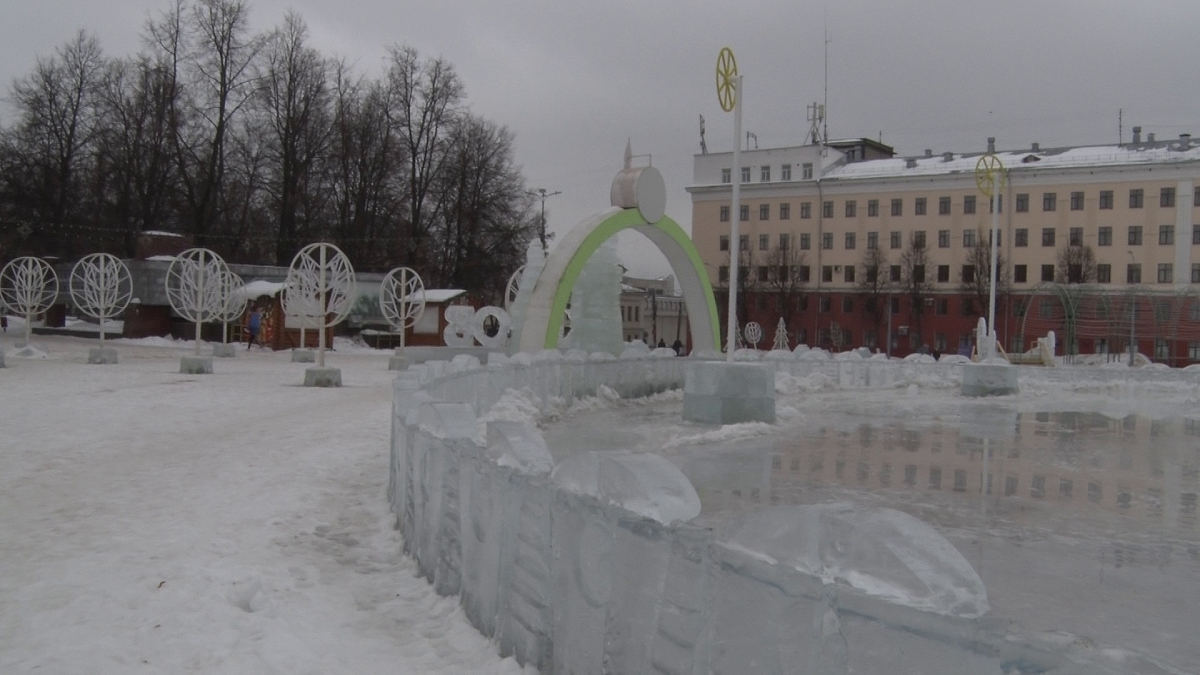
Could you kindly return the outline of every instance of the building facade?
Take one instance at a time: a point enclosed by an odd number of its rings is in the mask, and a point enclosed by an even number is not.
[[[623,341],[641,340],[653,348],[661,341],[666,346],[672,346],[677,340],[690,349],[688,317],[683,296],[676,293],[673,275],[652,279],[623,276],[620,301]]]
[[[772,328],[783,318],[793,347],[799,343],[839,350],[863,346],[900,355],[923,349],[970,354],[977,319],[988,314],[992,204],[976,184],[976,165],[984,152],[895,157],[889,147],[865,138],[814,145],[741,152],[741,242],[730,243],[732,153],[696,155],[694,161],[692,236],[719,294],[727,293],[731,249],[740,250],[739,325],[751,320]],[[1060,355],[1121,354],[1131,345],[1152,359],[1178,365],[1200,361],[1200,150],[1186,134],[1164,142],[1135,130],[1134,141],[1119,145],[995,151],[1007,171],[999,202],[996,329],[1005,351],[1025,351],[1036,338],[1056,330]]]

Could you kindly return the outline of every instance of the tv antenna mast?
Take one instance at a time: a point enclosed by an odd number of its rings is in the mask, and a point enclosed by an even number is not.
[[[823,134],[822,127],[824,120],[825,112],[825,108],[824,104],[814,102],[806,107],[807,113],[807,119],[810,123],[810,127],[807,139],[808,143],[813,145],[822,144],[827,140]]]
[[[754,149],[758,149],[758,144],[757,135],[752,132],[746,132],[746,149],[750,151],[750,142],[752,138],[754,142]]]
[[[705,139],[705,120],[702,114],[699,116],[700,130],[700,137],[701,155],[707,155],[707,149]]]

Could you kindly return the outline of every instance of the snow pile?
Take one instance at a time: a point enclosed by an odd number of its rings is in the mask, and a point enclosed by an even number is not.
[[[801,376],[795,376],[785,372],[777,372],[775,378],[775,389],[777,394],[793,396],[804,393],[812,393],[822,391],[833,391],[839,388],[836,382],[830,376],[819,372]]]
[[[669,449],[684,446],[718,443],[750,438],[769,434],[775,431],[775,426],[764,422],[747,422],[744,423],[725,425],[713,430],[691,435],[674,435],[663,444],[663,449]]]

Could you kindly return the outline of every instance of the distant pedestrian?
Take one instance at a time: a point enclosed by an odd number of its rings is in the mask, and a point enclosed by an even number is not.
[[[672,349],[676,352],[677,356],[683,353],[684,346],[680,339],[677,338],[672,345]]]
[[[658,342],[656,347],[659,348],[666,348],[666,344],[664,339],[660,338]]]
[[[7,332],[8,322],[7,315],[0,313],[0,328],[3,332]]]
[[[247,350],[249,350],[252,344],[257,342],[262,349],[262,343],[258,340],[258,336],[261,329],[262,316],[259,307],[254,307],[251,312],[248,320],[247,343]]]

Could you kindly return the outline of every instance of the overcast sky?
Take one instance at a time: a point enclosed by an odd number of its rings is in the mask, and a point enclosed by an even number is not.
[[[988,136],[996,136],[1000,149],[1118,142],[1118,109],[1124,109],[1124,140],[1134,124],[1163,138],[1200,130],[1200,5],[1197,0],[1000,0],[843,0],[801,3],[794,0],[537,2],[525,0],[483,2],[368,0],[252,0],[252,22],[259,31],[277,25],[290,7],[307,21],[314,46],[326,54],[346,56],[365,72],[378,73],[387,44],[402,43],[452,62],[463,80],[472,110],[515,131],[516,156],[531,187],[563,192],[546,203],[549,228],[560,233],[609,203],[608,191],[629,137],[635,153],[651,153],[668,186],[667,212],[689,229],[691,213],[687,192],[693,154],[699,152],[699,115],[706,117],[708,149],[713,152],[732,150],[732,116],[721,112],[715,94],[715,60],[721,47],[732,47],[745,80],[744,129],[756,133],[760,148],[802,144],[806,135],[805,105],[824,97],[824,30],[828,30],[828,127],[831,138],[867,136],[894,146],[899,153],[983,151]],[[83,27],[97,35],[110,56],[135,53],[146,17],[167,7],[161,0],[0,0],[0,82],[7,86]],[[665,264],[643,253],[645,240],[633,234],[621,250],[634,273],[665,274]]]

